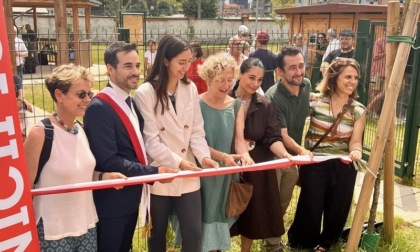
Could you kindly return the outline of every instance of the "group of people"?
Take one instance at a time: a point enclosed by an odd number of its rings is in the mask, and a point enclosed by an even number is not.
[[[305,60],[300,50],[291,46],[284,47],[275,57],[261,50],[267,50],[269,35],[262,31],[257,34],[258,46],[250,57],[232,57],[234,50],[243,48],[241,37],[232,37],[229,53],[223,52],[210,56],[197,65],[197,73],[206,85],[206,90],[200,93],[188,75],[193,60],[202,56],[196,46],[179,35],[165,35],[159,42],[155,57],[143,84],[139,86],[140,62],[136,45],[123,42],[115,42],[106,49],[104,59],[109,77],[109,84],[94,96],[91,90],[94,78],[83,67],[70,64],[57,67],[44,82],[56,105],[56,111],[49,117],[54,135],[51,153],[35,185],[36,188],[57,185],[160,173],[174,173],[180,170],[198,171],[202,169],[241,165],[250,165],[279,158],[291,159],[293,155],[348,155],[354,161],[360,160],[366,108],[357,101],[357,87],[360,74],[359,64],[353,59],[332,59],[318,88],[320,94],[310,95],[311,83],[305,76]],[[288,233],[290,247],[326,251],[337,242],[349,212],[356,172],[353,165],[333,159],[320,163],[301,167],[300,172],[296,166],[281,169],[247,172],[241,174],[243,180],[253,185],[253,193],[250,201],[243,213],[232,218],[226,217],[226,203],[231,181],[239,178],[231,175],[179,178],[149,184],[35,197],[34,202],[37,225],[42,251],[68,247],[68,251],[129,251],[138,217],[140,203],[148,205],[140,212],[151,226],[148,247],[149,251],[166,252],[166,236],[169,220],[180,239],[183,251],[218,251],[230,249],[230,236],[241,235],[241,251],[250,251],[253,240],[263,239],[267,251],[279,251],[284,245],[281,237],[287,232],[283,219],[292,197],[293,188],[300,176],[302,188],[294,221]],[[31,182],[34,183],[48,128],[41,121],[31,131],[24,145]],[[278,80],[270,86],[266,86],[265,95],[258,92],[265,83],[267,73],[273,76],[275,70]],[[308,115],[311,119],[304,146],[301,145],[304,125]],[[252,55],[262,55],[274,62],[260,60]],[[74,119],[83,115],[83,127]],[[329,127],[337,120],[336,127],[330,132]],[[266,72],[265,63],[274,69]],[[321,137],[315,150],[310,150]]]

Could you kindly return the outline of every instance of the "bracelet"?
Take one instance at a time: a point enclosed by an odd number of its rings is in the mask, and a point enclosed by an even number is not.
[[[363,152],[361,148],[357,147],[356,147],[351,150],[353,151],[358,151],[362,153]]]
[[[104,180],[103,179],[104,172],[100,172],[98,176],[98,180],[100,181]]]

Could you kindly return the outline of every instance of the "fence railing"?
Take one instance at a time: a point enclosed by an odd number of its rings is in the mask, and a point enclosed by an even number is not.
[[[54,109],[49,94],[45,92],[42,84],[43,80],[58,63],[57,58],[60,48],[66,48],[66,54],[70,62],[74,62],[89,68],[95,76],[96,83],[94,89],[99,90],[107,84],[107,77],[103,59],[103,55],[107,46],[122,37],[120,33],[90,33],[90,39],[85,39],[87,34],[80,34],[81,41],[72,41],[73,35],[69,34],[69,41],[57,41],[55,33],[45,31],[38,35],[36,50],[33,55],[37,58],[34,72],[28,72],[24,74],[25,98],[46,112],[37,112],[29,115],[29,119],[34,122],[39,120]],[[406,134],[407,112],[414,101],[411,97],[416,78],[407,72],[403,85],[402,91],[398,100],[397,109],[398,123],[396,139],[397,145],[396,161],[397,169],[405,165],[403,149]],[[217,33],[213,31],[194,31],[194,33],[189,32],[178,34],[192,41],[199,42],[203,51],[203,59],[214,53],[227,51],[229,38],[236,34],[223,31]],[[364,90],[365,94],[362,94],[361,100],[366,106],[372,98],[369,95],[372,83],[370,75],[372,51],[373,42],[382,35],[377,32],[370,34],[358,32],[356,39],[364,41],[359,44],[367,46],[363,48],[357,43],[356,51],[361,50],[366,51],[361,60],[362,72],[367,73],[367,77],[359,83],[359,90]],[[307,66],[306,75],[311,81],[314,89],[320,78],[319,71],[320,63],[314,52],[317,45],[315,36],[322,31],[312,31],[302,34],[302,41],[307,53]],[[285,45],[293,45],[293,34],[267,30],[270,37],[268,49],[277,54]],[[369,112],[364,139],[365,154],[369,154],[376,128],[379,114]],[[147,33],[141,35],[146,41],[129,41],[137,44],[141,63],[144,67],[144,52],[147,50],[147,40],[152,38],[157,41],[163,36],[174,31],[163,32],[146,29]],[[420,175],[420,162],[416,161],[411,165],[415,166],[413,175]],[[412,70],[418,68],[412,57],[409,66]],[[252,48],[255,37],[255,33],[249,42]],[[140,36],[128,36],[136,38]]]

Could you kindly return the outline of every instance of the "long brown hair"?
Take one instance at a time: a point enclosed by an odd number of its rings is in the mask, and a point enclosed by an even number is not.
[[[161,113],[163,116],[165,109],[169,110],[168,98],[167,89],[169,78],[168,69],[166,65],[164,64],[164,60],[171,61],[175,57],[183,52],[187,50],[192,50],[192,48],[187,40],[182,37],[178,35],[173,34],[169,34],[164,36],[160,41],[157,51],[155,60],[150,73],[147,76],[145,82],[150,82],[156,92],[157,97],[157,101],[154,109],[157,114],[157,109],[159,102],[162,106]],[[183,84],[190,84],[189,80],[186,73],[181,80]]]
[[[346,67],[353,67],[357,72],[360,78],[360,67],[359,63],[355,60],[351,58],[336,58],[328,67],[327,72],[325,76],[317,87],[316,89],[326,96],[331,97],[332,94],[336,93],[337,85],[337,80],[339,76]],[[356,87],[350,96],[350,98],[355,99],[359,97]]]

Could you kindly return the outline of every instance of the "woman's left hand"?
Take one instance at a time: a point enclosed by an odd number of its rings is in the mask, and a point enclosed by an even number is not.
[[[349,157],[352,161],[360,161],[362,157],[362,153],[361,149],[357,148],[355,148],[350,152]]]
[[[219,164],[215,161],[207,157],[205,157],[204,159],[203,157],[202,164],[203,168],[218,168],[219,166]]]

